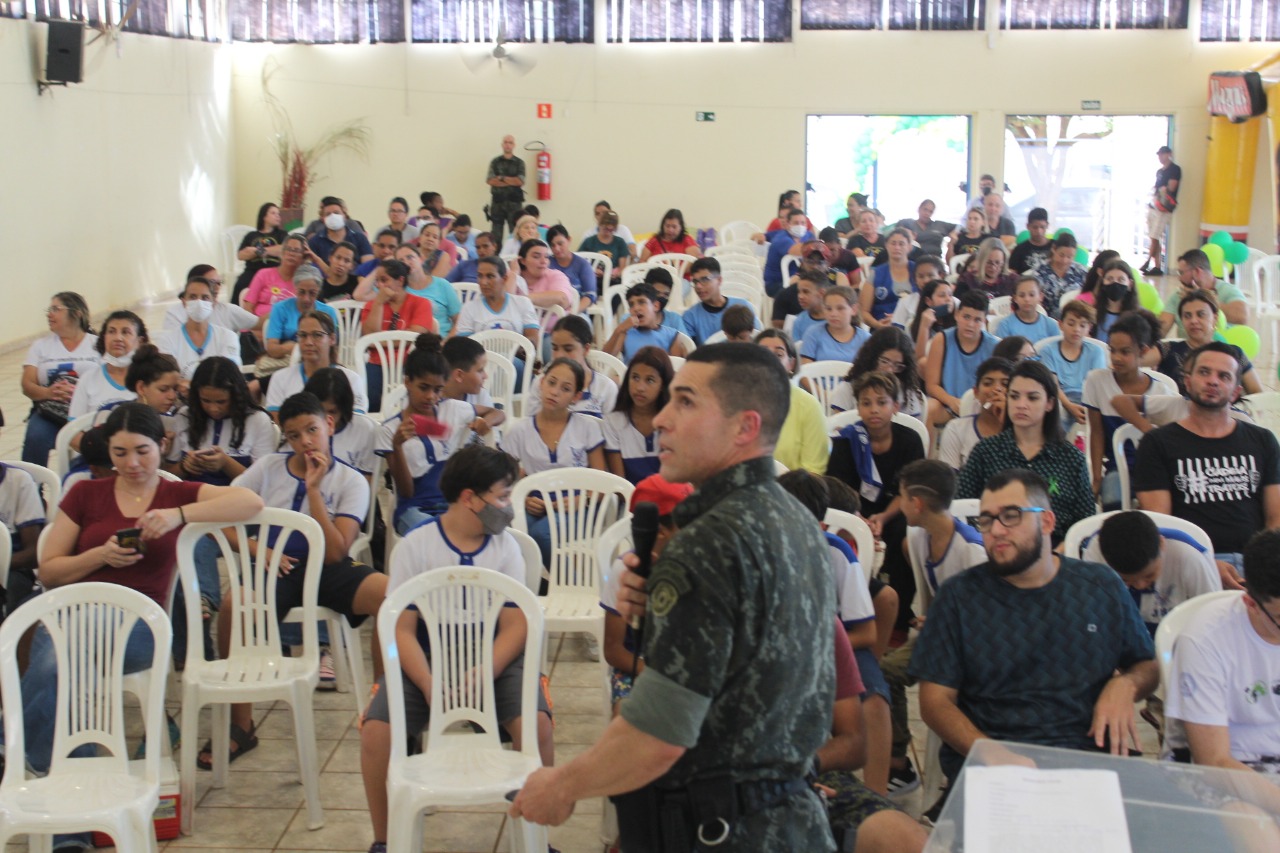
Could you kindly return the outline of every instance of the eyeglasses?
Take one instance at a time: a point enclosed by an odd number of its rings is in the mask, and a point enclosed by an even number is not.
[[[1249,596],[1254,600],[1257,605],[1257,609],[1262,612],[1277,631],[1280,631],[1280,622],[1264,606],[1261,599],[1247,583],[1244,586]]]
[[[902,372],[906,367],[905,362],[893,361],[884,357],[879,357],[877,363],[878,370],[894,373]]]
[[[55,305],[51,306],[45,310],[45,315],[50,315],[62,312],[67,310],[66,306]]]
[[[318,341],[323,339],[329,337],[329,333],[321,331],[322,332],[297,332],[296,337],[298,341],[314,340]]]
[[[224,283],[222,279],[218,279],[206,278],[207,284],[212,288],[216,288],[221,287]]]
[[[974,527],[980,532],[985,533],[991,530],[997,519],[1005,529],[1013,529],[1021,523],[1024,513],[1043,513],[1046,509],[1038,507],[1004,507],[997,514],[983,513],[979,514],[974,521]]]

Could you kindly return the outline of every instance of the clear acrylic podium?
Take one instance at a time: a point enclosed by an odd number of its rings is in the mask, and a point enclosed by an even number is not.
[[[1222,851],[1280,851],[1280,777],[1152,760],[981,739],[971,751],[925,849],[927,853],[960,853],[965,850],[964,825],[967,768],[1002,765],[1029,759],[1041,769],[1096,769],[1117,772],[1133,853],[1215,853]]]

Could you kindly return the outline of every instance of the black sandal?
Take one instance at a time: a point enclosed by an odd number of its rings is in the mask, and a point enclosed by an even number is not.
[[[235,723],[230,723],[230,739],[236,748],[233,750],[229,750],[228,763],[234,763],[238,758],[257,747],[259,743],[256,733],[256,725],[251,724],[251,728],[247,732]],[[197,767],[202,770],[212,770],[212,760],[206,760],[202,757],[206,752],[212,757],[212,743],[211,739],[205,743],[197,757]]]

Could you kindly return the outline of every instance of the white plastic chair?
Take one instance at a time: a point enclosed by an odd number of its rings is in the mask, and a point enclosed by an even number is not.
[[[789,472],[790,469],[783,463],[775,459],[774,462],[774,472],[776,477],[780,477]]]
[[[626,375],[627,368],[626,364],[616,357],[594,348],[587,352],[586,359],[592,370],[605,374],[617,384],[621,384]]]
[[[1115,462],[1120,484],[1121,498],[1121,508],[1128,509],[1133,507],[1133,498],[1131,482],[1132,475],[1127,460],[1126,445],[1132,444],[1136,448],[1143,438],[1141,431],[1132,424],[1125,423],[1118,427],[1113,434],[1112,441],[1111,457]]]
[[[1106,520],[1119,511],[1110,511],[1087,517],[1073,524],[1066,534],[1063,541],[1063,556],[1079,559],[1084,551],[1082,546],[1094,536]],[[1176,530],[1192,538],[1210,554],[1214,553],[1213,545],[1207,533],[1201,528],[1193,523],[1171,515],[1143,510],[1144,514],[1148,515],[1155,523],[1157,527]]]
[[[847,411],[837,412],[826,417],[826,425],[828,436],[833,437],[839,433],[842,429],[859,421],[860,417],[857,409]]]
[[[403,366],[418,337],[416,333],[404,331],[386,331],[361,336],[356,343],[357,357],[360,364],[364,363],[365,357],[370,349],[374,350],[382,366],[382,408],[379,414],[384,418],[394,414],[396,410],[388,407],[389,393],[394,389],[403,387],[404,381]]]
[[[697,349],[697,345],[689,335],[683,332],[678,332],[675,339],[683,348],[686,356]]]
[[[951,273],[946,279],[952,283],[957,279],[961,271],[968,262],[970,254],[967,253],[963,254],[958,254],[953,257],[949,265]]]
[[[389,811],[388,850],[402,853],[424,849],[423,814],[428,807],[504,803],[507,792],[521,788],[529,775],[542,766],[538,748],[537,694],[540,674],[535,662],[543,659],[544,621],[535,596],[517,581],[491,570],[453,565],[417,575],[391,594],[379,609],[378,624],[385,660],[398,661],[396,625],[408,607],[416,606],[429,637],[432,664],[431,713],[423,753],[409,757],[402,668],[390,665],[386,675],[392,746],[387,781]],[[509,601],[519,607],[527,622],[521,695],[521,751],[504,750],[500,741],[493,683],[493,641],[499,616]],[[546,828],[517,819],[512,834],[512,849],[525,853],[541,853],[547,849]],[[469,677],[479,667],[480,678]],[[475,725],[459,730],[459,723]]]
[[[525,585],[534,595],[538,594],[543,579],[544,571],[541,558],[541,553],[535,540],[527,534],[512,528],[508,528],[508,532],[516,540],[520,547],[526,570],[525,579]]]
[[[589,262],[597,276],[597,280],[600,286],[605,287],[610,286],[612,272],[614,264],[612,258],[601,253],[579,251],[574,253]]]
[[[76,455],[71,446],[71,441],[75,436],[92,428],[99,413],[92,412],[75,418],[60,428],[55,439],[55,443],[49,468],[56,474],[60,481],[70,473],[72,459]]]
[[[677,372],[684,366],[686,359],[682,357],[674,356],[669,356],[674,371]]]
[[[357,370],[363,370],[363,352],[357,349],[357,343],[362,336],[361,325],[361,313],[366,303],[347,299],[334,301],[328,305],[338,313],[338,364]],[[294,352],[299,354],[299,348],[295,347]]]
[[[543,307],[535,306],[535,310],[539,323],[539,332],[537,346],[540,352],[541,350],[543,337],[548,334],[558,321],[566,316],[565,308],[557,305]]]
[[[315,652],[295,659],[282,654],[276,604],[276,588],[283,548],[267,549],[268,538],[282,543],[295,532],[307,540],[308,556],[305,566],[295,566],[294,572],[304,571],[302,618],[303,647],[318,651],[317,598],[325,540],[319,524],[312,518],[290,510],[267,508],[250,520],[232,525],[217,523],[189,523],[180,531],[177,548],[179,573],[189,626],[201,624],[199,584],[194,563],[194,549],[200,538],[211,534],[221,550],[229,586],[225,599],[233,609],[229,657],[206,662],[200,642],[189,643],[183,678],[182,733],[180,776],[183,834],[191,834],[195,801],[199,711],[206,705],[214,705],[212,724],[212,787],[220,788],[226,785],[230,737],[229,703],[283,700],[291,706],[309,829],[323,827],[312,696],[318,682],[319,658]],[[233,528],[239,544],[233,548],[223,528]],[[256,544],[250,542],[249,528],[258,527]]]
[[[851,369],[851,363],[834,360],[824,360],[800,364],[798,375],[802,381],[802,386],[817,398],[822,405],[824,416],[828,417],[836,413],[832,405],[832,395],[848,375]]]
[[[722,296],[741,298],[749,303],[758,321],[766,316],[764,304],[766,296],[762,287],[752,286],[730,282],[722,282],[721,287]]]
[[[720,227],[717,232],[717,239],[721,245],[737,243],[751,243],[752,236],[764,232],[763,228],[749,221],[743,220],[734,220]]]
[[[166,673],[172,634],[169,619],[161,607],[139,592],[117,584],[81,582],[48,591],[17,609],[0,627],[0,684],[5,708],[4,721],[8,760],[0,787],[0,846],[15,835],[28,834],[31,850],[51,850],[51,834],[95,830],[111,835],[119,851],[157,851],[152,816],[159,803],[161,776],[161,741],[168,738],[163,710],[165,678],[153,677],[141,701],[145,723],[145,758],[129,761],[124,720],[124,654],[129,634],[140,620],[148,626],[153,637],[152,674]],[[37,623],[43,624],[52,641],[58,673],[53,759],[47,776],[28,779],[25,767],[25,737],[17,647],[24,634]],[[109,754],[75,759],[66,754],[82,744],[101,744]]]
[[[486,379],[484,385],[496,407],[502,408],[508,415],[512,414],[513,398],[516,379],[516,370],[511,360],[504,356],[495,352],[486,352]]]
[[[240,246],[246,236],[251,232],[255,230],[254,226],[246,225],[231,225],[223,233],[224,262],[220,267],[228,276],[238,276],[244,269],[246,263],[238,258]]]
[[[749,241],[743,241],[741,242],[725,243],[715,246],[709,247],[704,254],[708,257],[715,257],[719,259],[738,256],[745,257],[754,257],[753,244]]]
[[[974,390],[971,388],[965,391],[961,398],[959,413],[960,417],[966,417],[972,415],[978,414],[979,409]]]
[[[926,458],[931,457],[931,444],[927,428],[924,422],[914,417],[901,412],[895,413],[892,420],[896,424],[900,424],[906,426],[914,431],[919,436]]]
[[[495,353],[511,361],[514,369],[514,358],[521,358],[524,363],[521,393],[512,393],[512,412],[517,416],[523,414],[524,402],[532,386],[533,369],[538,353],[535,344],[522,334],[503,329],[490,329],[475,333],[472,337],[490,353]]]
[[[1154,640],[1157,660],[1160,670],[1160,683],[1166,699],[1170,685],[1170,671],[1172,663],[1172,656],[1178,636],[1187,626],[1203,606],[1212,602],[1243,595],[1241,590],[1226,590],[1204,593],[1187,600],[1176,606],[1161,619]]]
[[[18,460],[5,460],[3,464],[25,472],[30,476],[41,491],[41,495],[45,508],[46,524],[51,523],[59,505],[62,493],[61,481],[57,474],[48,468],[43,466]]]
[[[472,282],[456,282],[451,285],[459,299],[461,305],[465,305],[469,302],[481,296],[479,285]]]
[[[608,285],[595,304],[588,307],[587,314],[592,320],[595,337],[597,344],[602,344],[612,335],[621,319],[627,313],[626,294],[627,288],[620,284]]]
[[[784,287],[788,283],[792,275],[797,274],[801,259],[799,255],[785,254],[780,259],[780,271],[781,279]]]
[[[1241,397],[1241,402],[1244,409],[1257,425],[1265,427],[1275,433],[1280,434],[1280,392],[1270,391],[1265,391]]]
[[[630,264],[623,269],[619,283],[626,289],[643,282],[646,274],[651,269],[662,265],[650,261],[648,262],[639,262]],[[673,284],[677,284],[679,280],[673,274]]]
[[[704,345],[710,345],[725,342],[727,339],[726,333],[722,330],[716,332],[711,335],[704,341]]]
[[[951,502],[950,509],[951,515],[967,523],[972,524],[971,519],[975,519],[980,512],[980,499],[955,499]]]
[[[1257,288],[1257,317],[1259,322],[1266,321],[1269,329],[1269,352],[1273,360],[1280,359],[1280,255],[1274,255],[1254,261],[1252,269]]]
[[[526,498],[535,492],[541,493],[547,506],[550,532],[551,556],[547,595],[541,599],[549,631],[591,633],[601,645],[604,641],[604,614],[599,606],[600,574],[596,550],[601,534],[618,519],[626,517],[634,486],[624,479],[605,472],[584,468],[562,468],[545,471],[525,477],[514,486],[511,502],[514,507],[523,508]],[[528,534],[528,518],[523,511],[517,510],[513,527]]]
[[[864,520],[854,514],[834,509],[828,509],[824,518],[824,523],[830,531],[839,534],[842,530],[853,537],[859,562],[868,580],[873,577],[877,569],[877,554],[874,535]]]
[[[689,268],[696,259],[695,256],[682,253],[664,253],[654,254],[649,257],[648,263],[666,266],[671,269],[674,281],[679,282],[686,274]]]

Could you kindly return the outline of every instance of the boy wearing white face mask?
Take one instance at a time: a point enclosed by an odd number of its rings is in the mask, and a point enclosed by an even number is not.
[[[786,229],[769,232],[766,236],[769,241],[768,256],[762,273],[766,292],[771,297],[778,295],[785,283],[782,276],[781,259],[788,254],[799,254],[802,244],[815,238],[808,227],[805,212],[798,208],[793,208],[786,213]]]
[[[239,335],[224,327],[210,322],[214,301],[212,289],[207,280],[202,278],[193,278],[187,282],[180,298],[186,321],[180,326],[163,330],[153,342],[160,351],[170,355],[177,361],[185,384],[191,377],[200,361],[211,356],[225,356],[240,365]]]
[[[507,530],[514,515],[510,493],[520,471],[516,460],[500,450],[472,444],[458,451],[447,460],[438,485],[449,506],[444,513],[409,532],[393,552],[387,588],[388,595],[414,576],[443,567],[461,565],[492,569],[525,583],[525,565],[520,546]],[[361,726],[362,771],[374,834],[371,853],[385,853],[388,807],[386,782],[391,745],[385,678],[379,679]],[[521,609],[508,605],[499,617],[497,634],[493,642],[496,712],[500,724],[512,735],[515,749],[520,750],[520,695],[524,664],[523,653],[527,627]],[[396,627],[399,662],[403,670],[407,730],[415,736],[427,725],[432,674],[426,635],[417,611],[405,611]],[[553,735],[549,707],[543,690],[538,691],[538,730],[539,751],[545,766],[553,765]]]
[[[373,250],[365,233],[349,223],[341,199],[330,197],[326,199],[321,211],[322,230],[309,236],[308,244],[322,268],[327,269],[328,258],[336,246],[343,242],[348,242],[355,246],[358,262],[362,263],[373,259]]]

